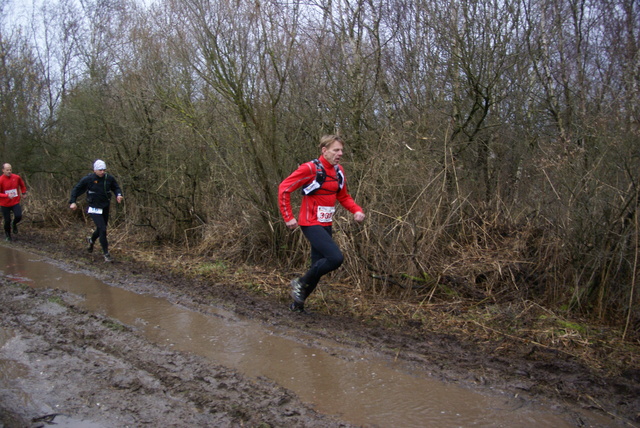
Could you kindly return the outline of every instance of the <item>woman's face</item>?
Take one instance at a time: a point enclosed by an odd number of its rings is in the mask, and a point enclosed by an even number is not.
[[[327,161],[332,165],[336,165],[339,163],[343,153],[343,145],[340,141],[335,141],[328,146],[322,148],[322,154]]]

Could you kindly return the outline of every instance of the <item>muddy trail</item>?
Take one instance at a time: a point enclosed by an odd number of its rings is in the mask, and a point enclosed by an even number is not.
[[[351,426],[339,416],[319,413],[313,403],[303,400],[291,391],[267,378],[247,376],[235,370],[202,357],[149,341],[134,327],[82,308],[73,294],[56,289],[34,289],[4,276],[0,289],[0,364],[3,374],[0,395],[1,426],[45,426],[48,418],[62,426],[327,426]],[[137,293],[155,295],[191,310],[207,314],[212,306],[220,307],[264,325],[303,334],[312,341],[332,340],[359,353],[374,353],[390,360],[401,361],[425,376],[475,391],[501,395],[528,405],[534,403],[553,409],[570,426],[640,426],[640,374],[635,368],[616,376],[584,366],[567,354],[527,343],[479,343],[472,338],[463,338],[441,333],[397,329],[359,322],[346,316],[317,314],[301,315],[289,313],[282,299],[249,292],[235,284],[211,282],[197,277],[186,277],[140,261],[122,251],[116,251],[117,262],[105,265],[96,255],[88,255],[79,240],[52,239],[43,231],[27,231],[9,246],[43,256],[67,270],[81,271],[111,285]],[[510,426],[500,422],[490,426]],[[521,422],[518,426],[534,426]]]

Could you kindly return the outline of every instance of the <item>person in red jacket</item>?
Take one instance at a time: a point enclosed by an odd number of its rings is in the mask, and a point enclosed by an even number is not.
[[[4,163],[2,167],[2,174],[0,177],[0,205],[4,219],[5,241],[12,241],[11,233],[18,234],[17,224],[22,220],[22,209],[20,204],[21,196],[26,194],[27,190],[24,182],[20,176],[12,173],[12,166],[8,163]],[[11,220],[11,214],[13,211],[13,223]]]
[[[334,135],[324,135],[320,141],[321,157],[301,165],[279,185],[279,207],[286,226],[293,231],[299,226],[311,245],[311,267],[304,275],[291,281],[291,295],[294,301],[290,306],[290,310],[296,312],[304,312],[304,302],[315,289],[322,276],[340,267],[344,259],[340,250],[332,238],[332,223],[336,201],[353,214],[356,222],[363,222],[365,215],[361,207],[357,205],[348,192],[344,173],[339,163],[343,154],[344,142],[341,137]],[[298,220],[294,215],[291,207],[290,194],[301,188],[303,195]]]

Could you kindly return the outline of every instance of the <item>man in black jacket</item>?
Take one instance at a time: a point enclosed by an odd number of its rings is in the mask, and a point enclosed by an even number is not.
[[[78,197],[86,192],[86,197],[89,207],[87,211],[96,225],[96,229],[91,236],[87,238],[88,244],[88,251],[92,253],[94,244],[99,239],[104,255],[105,262],[111,262],[112,259],[108,249],[107,230],[111,192],[115,193],[117,202],[121,203],[123,199],[122,191],[114,177],[106,173],[106,165],[104,161],[100,160],[96,160],[93,166],[94,172],[82,178],[72,190],[69,202],[72,210],[77,209],[76,201]]]

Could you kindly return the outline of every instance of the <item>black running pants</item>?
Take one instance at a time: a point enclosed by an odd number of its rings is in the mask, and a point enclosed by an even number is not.
[[[344,260],[343,255],[339,248],[332,238],[332,226],[301,226],[301,230],[311,245],[311,267],[300,280],[307,285],[306,292],[308,297],[315,289],[321,277],[326,274],[340,267]]]
[[[109,207],[103,208],[102,214],[90,214],[90,215],[96,226],[96,228],[91,237],[91,241],[96,242],[99,238],[99,240],[103,253],[108,253],[107,228],[109,217]]]
[[[2,213],[4,221],[4,230],[6,235],[9,235],[11,232],[11,213],[13,212],[14,219],[13,220],[13,224],[18,224],[22,219],[22,210],[20,204],[17,204],[10,207],[6,207],[2,206]]]

